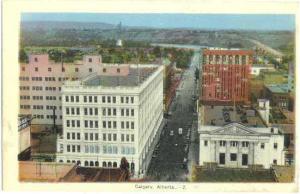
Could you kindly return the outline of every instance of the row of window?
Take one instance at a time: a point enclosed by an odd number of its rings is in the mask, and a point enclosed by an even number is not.
[[[29,81],[29,77],[19,77],[19,80],[22,81]]]
[[[99,139],[99,134],[97,133],[84,133],[84,140],[89,141],[98,141]],[[102,140],[105,141],[117,141],[117,136],[119,136],[115,133],[111,134],[112,133],[103,133],[102,136]],[[134,134],[121,134],[121,142],[134,142]],[[79,133],[71,132],[67,132],[67,139],[70,140],[80,140],[81,138],[81,134]]]
[[[30,90],[30,87],[28,86],[20,86],[19,89],[22,90]]]
[[[49,105],[45,106],[46,111],[47,110],[51,110],[56,109],[59,107],[60,111],[61,110],[61,106],[50,106]],[[36,109],[43,110],[44,108],[44,106],[42,105],[32,105],[32,109]],[[30,109],[31,107],[31,105],[20,105],[20,109]]]
[[[98,103],[98,96],[83,96],[83,102],[88,103]],[[102,96],[101,101],[102,99],[102,103],[116,103],[116,96]],[[125,97],[121,96],[120,98],[120,102],[122,103],[126,103],[126,104],[130,103],[134,103],[134,97]],[[79,96],[65,96],[65,102],[79,102]]]
[[[117,162],[107,162],[109,163],[105,162],[102,162],[102,167],[104,168],[108,167],[109,168],[116,168],[118,167]],[[99,167],[99,162],[97,161],[93,162],[95,161],[85,161],[84,164],[84,166],[88,167],[86,166],[95,167],[93,166],[98,167]],[[71,163],[71,162],[75,164],[76,163],[77,165],[81,165],[81,161],[79,160],[75,161],[75,160],[70,161],[72,160],[68,160],[65,162],[70,163]],[[60,163],[63,163],[63,160],[59,160]]]
[[[41,91],[43,90],[43,87],[41,86],[32,86],[32,90]]]
[[[42,110],[43,109],[43,105],[33,105],[32,108],[35,109]]]
[[[233,147],[237,147],[239,142],[237,141],[230,141],[230,146]],[[226,143],[228,142],[225,141],[219,141],[220,148],[221,147],[226,147]],[[249,142],[245,141],[240,142],[242,143],[242,147],[249,147]],[[262,149],[266,148],[265,147],[265,143],[260,143],[261,150]],[[274,143],[273,146],[274,149],[277,149],[278,148],[278,144],[276,143]],[[208,141],[206,140],[204,140],[204,146],[208,146]]]
[[[56,96],[46,96],[46,100],[56,100]]]
[[[30,100],[30,96],[22,96],[21,94],[20,99],[21,100]]]

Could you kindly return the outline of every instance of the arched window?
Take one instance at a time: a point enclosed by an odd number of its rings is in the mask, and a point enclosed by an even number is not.
[[[77,162],[77,165],[80,165],[81,163],[81,161],[79,159]]]
[[[117,168],[117,162],[113,162],[113,167],[116,168]]]
[[[220,64],[221,61],[220,58],[221,60],[220,56],[221,55],[216,55],[216,63],[219,64]]]
[[[99,166],[99,162],[97,160],[95,163],[95,166],[99,167],[97,166]]]
[[[63,163],[63,160],[59,160],[60,163]]]
[[[224,55],[222,55],[222,63],[225,63],[226,61],[226,56]]]
[[[72,163],[76,163],[76,161],[74,160],[72,160]]]
[[[235,55],[235,64],[239,64],[239,55]]]
[[[245,65],[246,63],[246,56],[244,54],[242,57],[242,64]]]
[[[112,167],[112,163],[110,162],[108,162],[108,167]]]
[[[107,167],[107,166],[106,162],[103,162],[102,165],[102,167]]]
[[[84,166],[88,166],[88,161],[85,161],[84,164]]]
[[[90,161],[90,166],[93,167],[94,166],[94,162],[92,161]]]
[[[70,163],[70,160],[67,160],[67,163]]]
[[[135,167],[135,165],[132,161],[131,166],[131,171],[134,171]]]
[[[229,64],[232,64],[233,62],[233,56],[231,55],[229,55]]]

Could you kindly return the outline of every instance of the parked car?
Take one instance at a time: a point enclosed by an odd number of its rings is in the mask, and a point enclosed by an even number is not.
[[[178,130],[178,134],[181,135],[183,130],[184,129],[180,128]]]

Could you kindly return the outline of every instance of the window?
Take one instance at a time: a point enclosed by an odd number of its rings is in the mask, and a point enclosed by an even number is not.
[[[85,140],[88,140],[88,133],[84,133],[85,136]]]
[[[92,68],[89,68],[89,72],[92,72]]]
[[[65,96],[65,101],[68,102],[69,102],[69,96]]]
[[[124,129],[124,121],[121,121],[121,128]]]
[[[249,142],[247,142],[243,141],[242,143],[242,147],[248,147],[249,146]]]
[[[94,110],[94,114],[97,115],[98,115],[98,108],[95,108]]]
[[[77,68],[75,68],[75,72],[78,72],[80,70]]]
[[[98,121],[95,121],[95,128],[98,128]]]
[[[90,63],[92,62],[92,58],[90,58],[88,59]]]
[[[126,140],[128,143],[129,139],[129,134],[127,134],[126,136]]]
[[[106,134],[103,134],[103,141],[106,141]]]
[[[77,133],[77,140],[80,140],[80,133]]]
[[[97,103],[97,96],[94,96],[94,103]]]
[[[274,149],[277,149],[278,148],[278,144],[276,143],[274,143]]]
[[[85,125],[85,128],[89,127],[88,126],[88,121],[86,120],[84,121]]]
[[[264,149],[265,148],[265,144],[263,143],[261,143],[261,149]]]
[[[131,109],[131,116],[134,116],[134,109]]]
[[[84,108],[84,115],[88,115],[88,109],[86,108]]]
[[[105,73],[106,72],[106,68],[103,68],[103,72]]]
[[[112,109],[108,108],[108,116],[111,116],[111,110]]]
[[[112,98],[113,103],[116,103],[116,97],[114,95]]]
[[[70,133],[67,133],[67,139],[70,139]]]
[[[106,128],[106,122],[104,121],[101,123],[103,124],[103,128]]]
[[[126,103],[129,103],[129,97],[126,97]]]
[[[80,145],[77,145],[77,152],[81,152]]]
[[[69,115],[69,108],[66,108],[66,115]]]
[[[113,134],[113,141],[117,141],[117,134]]]
[[[275,165],[277,165],[277,160],[275,158],[273,161],[274,166]]]
[[[62,68],[62,72],[65,72],[65,68],[63,66]]]
[[[70,127],[70,121],[68,119],[66,122],[67,127]]]
[[[93,109],[91,108],[89,108],[89,114],[92,115],[93,115]]]
[[[274,128],[271,128],[271,133],[274,133]]]
[[[120,73],[120,68],[117,68],[117,72]]]
[[[76,114],[79,115],[80,115],[80,108],[76,108]]]
[[[117,122],[115,121],[113,121],[113,128],[116,129],[117,127]]]
[[[51,72],[53,70],[50,68],[48,68],[48,72]]]
[[[72,140],[75,140],[75,133],[72,133]]]
[[[38,72],[38,67],[35,67],[35,71]]]
[[[131,97],[131,103],[134,103],[134,97]]]
[[[237,161],[237,154],[233,153],[231,153],[230,156],[230,161]]]
[[[93,141],[93,133],[90,133],[90,140]]]
[[[131,141],[134,142],[134,134],[132,134],[131,137]]]
[[[126,116],[129,116],[129,109],[126,109]]]
[[[79,96],[76,96],[76,102],[79,102]]]
[[[87,96],[84,96],[84,102],[87,102]]]
[[[127,121],[126,124],[126,129],[129,129],[129,121]]]
[[[22,67],[22,71],[25,71],[25,67]]]
[[[105,116],[106,116],[106,109],[104,107],[102,110],[102,115]]]
[[[208,145],[208,141],[206,140],[204,140],[204,146],[207,146]]]
[[[92,100],[92,96],[89,96],[89,101],[91,104]]]
[[[75,152],[75,145],[72,145],[72,152]]]
[[[124,97],[121,97],[121,103],[124,103]]]
[[[131,122],[131,129],[134,129],[134,122]]]
[[[124,116],[124,109],[121,109],[121,116]]]
[[[235,147],[237,147],[238,143],[237,141],[230,141],[230,146]]]
[[[226,141],[220,141],[220,145],[221,147],[225,147],[226,145]]]
[[[111,141],[111,134],[108,134],[108,141]]]
[[[111,126],[111,121],[108,121],[108,127],[110,130]]]
[[[70,145],[67,145],[67,152],[70,152]]]
[[[97,132],[95,135],[95,140],[98,140],[99,138]]]
[[[102,96],[102,103],[105,103],[105,96]]]
[[[123,143],[124,139],[124,134],[121,134],[121,140]]]
[[[111,97],[109,95],[107,99],[108,103],[111,103]]]

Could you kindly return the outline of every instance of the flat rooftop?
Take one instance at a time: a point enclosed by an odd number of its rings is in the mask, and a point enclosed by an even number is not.
[[[240,106],[236,106],[236,108],[233,107],[235,106],[204,106],[204,121],[203,125],[211,125],[213,124],[217,126],[223,126],[230,123],[235,122],[241,123],[246,126],[251,127],[265,127],[265,125],[262,120],[255,111],[254,109],[248,108],[243,108]],[[228,112],[229,118],[223,114],[226,112],[227,114]],[[247,114],[248,111],[248,116]]]
[[[289,89],[288,84],[269,84],[271,85],[266,85],[267,88],[273,93],[288,93],[289,91]]]
[[[129,73],[127,76],[109,75],[98,75],[89,79],[85,81],[84,81],[83,85],[92,86],[104,86],[109,87],[124,86],[131,87],[140,85],[142,83],[154,73],[157,69],[157,67],[150,67],[152,68],[146,67],[148,68],[142,67],[138,67],[140,68],[129,68]]]

